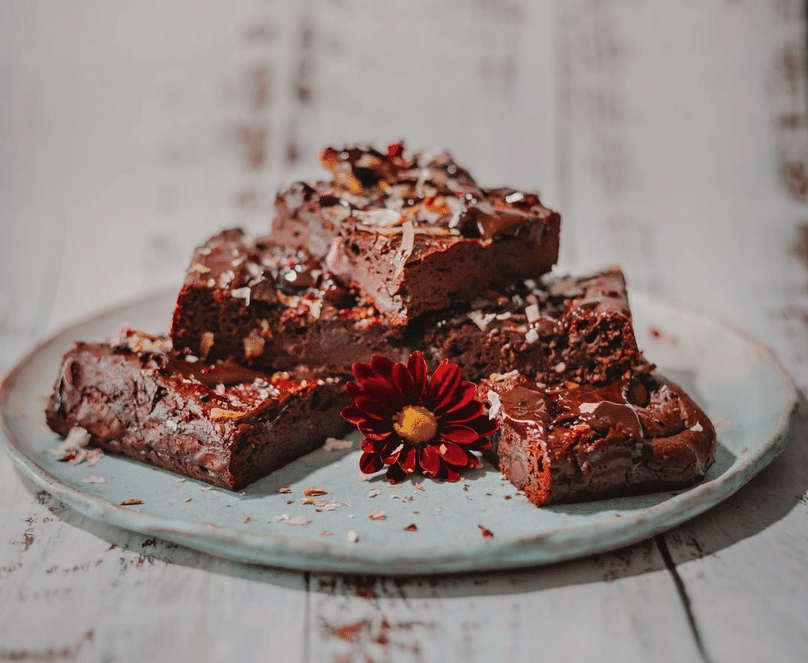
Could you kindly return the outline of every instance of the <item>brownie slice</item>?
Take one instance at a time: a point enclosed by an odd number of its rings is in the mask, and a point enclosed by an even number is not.
[[[239,229],[228,229],[214,236],[196,250],[176,302],[171,332],[174,348],[208,361],[226,360],[267,371],[309,368],[312,374],[350,376],[353,362],[367,360],[371,354],[386,353],[395,346],[388,336],[400,334],[358,290],[343,286],[304,250],[277,246],[268,238],[254,240]]]
[[[479,387],[480,397],[491,405],[490,416],[499,420],[500,428],[492,449],[492,459],[506,477],[536,505],[592,500],[685,487],[703,478],[714,459],[716,441],[714,428],[709,418],[679,386],[652,372],[642,370],[601,387],[571,383],[547,388],[516,374],[497,381],[486,381]]]
[[[470,309],[458,309],[433,315],[421,326],[424,352],[433,363],[447,358],[459,364],[472,380],[517,370],[547,385],[569,380],[601,384],[613,381],[645,362],[637,345],[624,277],[619,267],[613,266],[592,274],[580,277],[547,277],[539,283],[529,280],[500,293],[491,293],[472,302]]]
[[[196,251],[175,308],[172,331],[174,348],[210,361],[227,360],[269,371],[316,367],[328,374],[350,377],[352,364],[379,353],[404,362],[412,350],[421,349],[432,364],[447,358],[460,365],[467,380],[475,380],[517,369],[547,384],[567,379],[600,383],[616,379],[643,362],[634,334],[625,281],[618,267],[580,278],[548,277],[538,284],[530,280],[500,291],[488,290],[471,303],[424,316],[406,326],[394,324],[359,293],[344,286],[304,251],[279,248],[268,237],[255,241],[237,229],[220,232]]]
[[[321,162],[332,172],[332,181],[309,184],[298,182],[281,189],[276,198],[277,215],[273,225],[274,241],[297,248],[303,247],[316,257],[327,256],[329,271],[358,285],[396,323],[406,323],[427,312],[470,301],[488,287],[502,287],[547,273],[558,259],[560,216],[540,203],[538,195],[507,188],[483,189],[447,152],[406,154],[401,144],[394,144],[383,154],[370,147],[327,148],[321,152]]]
[[[46,420],[51,429],[64,437],[77,425],[90,433],[92,442],[104,449],[231,490],[239,489],[320,446],[328,436],[339,436],[348,430],[338,411],[346,404],[344,386],[339,380],[300,381],[286,374],[266,375],[227,363],[190,362],[170,350],[167,341],[130,330],[115,345],[78,343],[64,356],[60,374],[46,409]]]

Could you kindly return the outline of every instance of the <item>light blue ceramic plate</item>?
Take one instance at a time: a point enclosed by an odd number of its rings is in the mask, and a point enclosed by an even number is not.
[[[364,482],[358,469],[358,438],[353,438],[353,449],[319,450],[236,494],[108,454],[94,467],[61,463],[48,451],[60,441],[44,424],[43,407],[59,368],[60,356],[76,340],[103,340],[123,321],[152,332],[167,330],[175,293],[155,296],[118,308],[71,327],[35,349],[5,378],[0,399],[5,448],[24,475],[86,517],[232,559],[300,570],[356,572],[379,574],[416,574],[510,568],[548,563],[612,549],[636,542],[675,526],[722,501],[746,483],[782,450],[796,395],[791,381],[767,348],[705,316],[637,292],[631,297],[638,339],[648,358],[657,363],[662,373],[685,386],[715,422],[719,441],[716,462],[705,481],[690,490],[539,509],[527,502],[490,465],[469,474],[461,484],[443,484],[426,479],[393,487],[378,476]],[[327,491],[308,500],[303,491],[311,488]],[[142,499],[142,505],[120,506],[122,500]]]

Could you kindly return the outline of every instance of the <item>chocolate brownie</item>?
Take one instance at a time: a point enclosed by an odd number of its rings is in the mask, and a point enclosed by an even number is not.
[[[658,491],[683,487],[702,479],[713,461],[716,441],[714,428],[709,418],[679,386],[652,372],[642,370],[601,387],[572,383],[547,388],[518,375],[480,384],[480,397],[490,403],[490,416],[500,421],[500,429],[491,452],[494,461],[505,476],[537,506],[561,502],[574,502]]]
[[[378,308],[398,323],[408,322],[427,312],[470,301],[486,288],[504,286],[547,273],[558,259],[560,216],[540,203],[538,195],[509,188],[483,189],[447,152],[406,154],[401,144],[393,144],[384,155],[371,147],[327,148],[321,152],[321,161],[332,173],[331,182],[294,183],[279,191],[276,201],[277,214],[273,226],[274,241],[297,248],[304,247],[317,258],[326,255],[329,271],[357,285],[374,300]]]
[[[338,436],[347,431],[338,411],[347,403],[343,384],[336,380],[300,381],[286,374],[266,375],[228,363],[209,364],[199,361],[191,362],[170,350],[168,341],[132,331],[123,334],[115,344],[78,343],[64,356],[61,372],[46,409],[47,425],[63,437],[76,426],[87,429],[93,442],[103,449],[235,491],[320,446],[328,436]]]
[[[469,379],[477,380],[493,373],[505,373],[515,369],[543,383],[552,384],[567,380],[600,384],[611,382],[645,362],[637,345],[624,277],[619,267],[611,267],[593,274],[581,277],[547,277],[537,284],[529,280],[502,293],[491,293],[472,302],[472,308],[441,313],[430,316],[422,328],[424,352],[433,363],[445,358],[460,364]]]
[[[172,335],[175,349],[212,361],[224,359],[268,371],[292,369],[301,365],[318,368],[326,373],[350,377],[352,364],[379,353],[404,362],[412,350],[421,349],[434,364],[446,357],[461,366],[467,380],[478,380],[493,373],[517,369],[547,383],[568,379],[601,383],[616,379],[643,361],[634,335],[624,278],[617,267],[583,278],[546,278],[543,283],[524,282],[501,291],[488,290],[470,304],[423,316],[408,326],[395,325],[358,292],[344,286],[302,250],[280,249],[268,238],[254,241],[239,230],[227,230],[215,236],[196,251],[175,308]]]
[[[354,289],[342,285],[304,250],[279,247],[267,239],[254,240],[238,228],[220,232],[197,249],[177,299],[171,332],[174,347],[208,361],[225,360],[269,371],[288,370],[307,365],[313,374],[350,376],[353,362],[367,360],[371,354],[385,353],[393,347],[387,336],[398,333],[370,302]]]

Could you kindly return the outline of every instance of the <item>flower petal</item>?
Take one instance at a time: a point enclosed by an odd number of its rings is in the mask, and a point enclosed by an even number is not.
[[[347,382],[345,385],[346,390],[351,397],[354,398],[362,394],[362,387],[358,384],[354,382]]]
[[[400,409],[401,401],[401,394],[393,384],[384,378],[379,377],[375,377],[366,380],[362,383],[363,395],[372,396],[383,402],[389,407],[396,410]]]
[[[398,457],[398,464],[409,474],[414,473],[418,466],[417,453],[416,448],[411,445],[405,445]]]
[[[361,410],[352,405],[344,408],[340,413],[342,417],[351,423],[356,424],[362,421],[366,418],[366,414]]]
[[[389,435],[393,432],[391,421],[384,421],[366,418],[356,424],[361,433],[367,437],[374,439],[381,439]]]
[[[398,462],[400,454],[404,448],[404,444],[399,444],[395,446],[391,446],[386,456],[385,454],[382,459],[384,463],[389,465]]]
[[[475,419],[465,423],[465,425],[475,430],[480,437],[487,437],[493,435],[499,428],[499,420],[489,418],[485,413]]]
[[[447,463],[442,463],[442,470],[440,475],[445,481],[450,482],[455,482],[459,480],[461,476],[459,472]]]
[[[480,436],[476,431],[468,427],[460,425],[452,426],[441,426],[441,439],[455,444],[464,445],[468,445],[473,444],[479,440]]]
[[[388,467],[386,474],[386,478],[389,483],[393,484],[397,484],[402,482],[407,476],[404,470],[396,462]]]
[[[428,408],[434,412],[442,409],[448,406],[455,398],[457,390],[461,383],[462,376],[461,369],[456,365],[444,359],[431,377],[427,391]]]
[[[420,351],[414,351],[410,356],[408,360],[407,366],[412,378],[415,391],[419,394],[419,404],[421,404],[421,398],[425,391],[427,383],[427,367],[425,359],[423,355]]]
[[[461,423],[471,421],[475,419],[484,413],[485,405],[479,401],[474,400],[459,409],[452,407],[446,412],[440,415],[441,421],[447,423]]]
[[[400,440],[396,434],[393,433],[386,437],[379,439],[365,438],[360,445],[360,447],[364,452],[380,454],[383,458],[388,455],[400,444]]]
[[[390,422],[392,417],[397,412],[388,406],[387,402],[379,399],[374,396],[362,395],[356,397],[354,400],[356,408],[365,413],[365,415],[371,418]]]
[[[443,441],[437,445],[438,452],[443,460],[454,466],[465,467],[468,463],[468,453],[459,446],[449,441]]]
[[[457,397],[447,404],[446,408],[438,408],[436,414],[447,414],[452,413],[465,407],[469,404],[473,402],[476,397],[477,389],[473,383],[467,382],[463,382],[458,390]]]
[[[486,438],[481,438],[478,442],[471,447],[477,451],[484,451],[492,448],[492,442]]]
[[[392,382],[408,402],[413,403],[417,403],[417,398],[420,394],[415,394],[415,386],[411,374],[404,364],[398,362],[393,365],[391,375]]]
[[[439,473],[441,466],[441,460],[436,447],[433,445],[427,445],[419,448],[418,459],[420,466],[425,474],[431,476],[435,476]]]
[[[360,362],[355,362],[352,367],[354,376],[359,384],[364,380],[375,377],[375,373],[369,364]]]
[[[372,474],[380,470],[384,465],[381,458],[378,454],[367,453],[363,453],[360,459],[359,464],[361,472],[365,474]]]
[[[371,369],[379,376],[389,380],[392,373],[393,361],[385,356],[375,355],[371,358],[370,365]]]

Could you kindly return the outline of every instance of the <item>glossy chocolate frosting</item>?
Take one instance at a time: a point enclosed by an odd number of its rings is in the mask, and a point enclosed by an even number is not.
[[[715,431],[708,417],[679,386],[654,373],[640,371],[603,386],[571,383],[548,388],[519,376],[484,384],[481,390],[491,405],[491,415],[499,419],[501,430],[493,455],[503,473],[537,505],[588,500],[685,486],[702,478],[713,461],[715,449]]]
[[[332,180],[308,183],[294,183],[281,189],[276,198],[277,215],[271,231],[275,242],[295,248],[305,247],[314,257],[325,257],[329,270],[344,280],[357,284],[374,301],[377,307],[398,323],[406,324],[422,314],[465,303],[487,287],[509,285],[527,278],[537,278],[549,271],[558,258],[560,216],[540,203],[539,195],[509,188],[483,189],[447,152],[408,154],[401,144],[393,144],[385,154],[367,145],[324,149],[320,161],[331,171]]]

